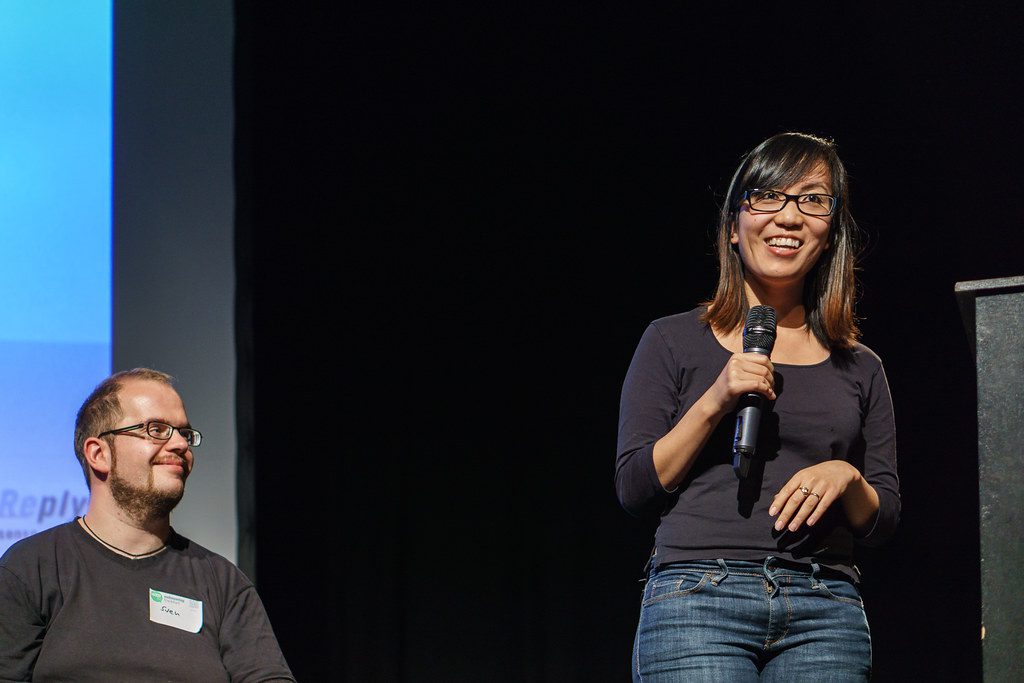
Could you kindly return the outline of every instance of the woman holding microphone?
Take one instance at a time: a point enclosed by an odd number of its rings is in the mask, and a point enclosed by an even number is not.
[[[719,281],[713,298],[693,310],[653,321],[642,335],[626,375],[621,396],[615,481],[620,504],[635,516],[659,516],[634,646],[633,675],[635,681],[865,680],[870,676],[871,644],[854,558],[855,544],[879,544],[894,532],[900,512],[892,405],[881,359],[861,343],[854,315],[856,226],[850,213],[846,171],[831,141],[801,133],[782,133],[766,140],[744,156],[730,183],[718,224]],[[733,467],[737,404],[752,394],[762,403],[756,449],[747,472]],[[753,306],[774,311],[775,335],[770,354],[744,351],[744,321]]]

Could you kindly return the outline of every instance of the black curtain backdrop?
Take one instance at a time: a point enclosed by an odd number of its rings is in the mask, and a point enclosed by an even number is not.
[[[980,669],[980,610],[974,369],[952,288],[955,282],[1024,273],[1021,186],[1021,12],[1015,5],[932,3],[927,9],[851,2],[839,9],[697,8],[681,3],[381,5],[260,3],[236,2],[236,163],[240,317],[254,424],[258,586],[286,654],[301,681],[628,681],[629,656],[653,525],[628,516],[618,505],[612,485],[619,389],[635,345],[649,320],[691,308],[712,292],[716,274],[710,236],[720,196],[742,153],[771,134],[794,129],[834,137],[852,175],[853,211],[867,234],[859,306],[866,341],[885,361],[896,409],[903,504],[901,529],[885,548],[862,555],[863,589],[874,640],[876,680],[977,680]]]

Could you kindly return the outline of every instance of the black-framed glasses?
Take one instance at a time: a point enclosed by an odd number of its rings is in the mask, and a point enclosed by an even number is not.
[[[184,438],[190,448],[198,447],[202,441],[202,436],[199,431],[191,428],[177,428],[171,425],[157,421],[149,421],[147,422],[102,432],[97,436],[114,435],[121,434],[144,428],[146,433],[154,439],[165,441],[171,438],[175,430]]]
[[[799,211],[804,214],[819,217],[831,215],[836,207],[837,200],[835,196],[820,192],[795,195],[787,194],[777,190],[755,188],[746,190],[743,197],[753,211],[773,213],[782,210],[790,201],[794,201]]]

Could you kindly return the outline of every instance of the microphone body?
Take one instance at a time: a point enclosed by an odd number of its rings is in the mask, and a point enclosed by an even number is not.
[[[760,424],[766,400],[763,395],[756,393],[747,393],[739,399],[733,446],[733,468],[738,478],[743,479],[748,475],[752,458],[756,452]],[[759,305],[751,308],[747,317],[743,333],[743,351],[759,353],[769,357],[774,346],[777,328],[775,310],[769,306]]]

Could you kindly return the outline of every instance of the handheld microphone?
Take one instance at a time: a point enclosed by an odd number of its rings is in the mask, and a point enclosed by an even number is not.
[[[738,478],[743,479],[748,475],[752,456],[755,454],[765,397],[757,393],[750,393],[741,397],[738,406],[733,447],[733,468]],[[770,356],[776,339],[776,312],[772,307],[764,305],[750,307],[743,332],[743,352],[754,352]]]

